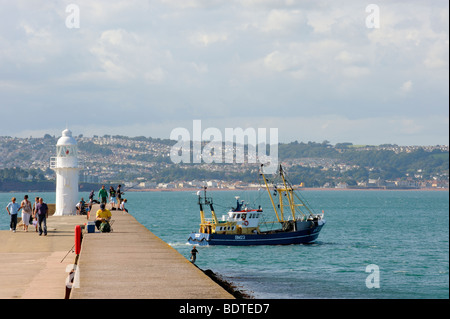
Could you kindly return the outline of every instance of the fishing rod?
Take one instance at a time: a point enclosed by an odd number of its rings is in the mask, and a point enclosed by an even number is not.
[[[60,262],[61,264],[70,252],[74,252],[75,243],[72,247],[63,258]]]

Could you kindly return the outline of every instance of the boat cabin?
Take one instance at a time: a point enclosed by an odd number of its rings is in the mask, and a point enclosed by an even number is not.
[[[227,215],[223,215],[221,220],[219,220],[213,231],[214,233],[223,234],[252,234],[259,233],[259,222],[263,212],[261,208],[255,209],[249,209],[242,200],[240,203],[237,197],[237,206],[233,209],[228,212]]]
[[[226,215],[222,215],[221,221],[218,218],[216,223],[213,219],[208,219],[205,218],[206,224],[201,225],[200,232],[206,233],[229,234],[229,235],[236,234],[238,235],[243,234],[254,234],[259,233],[259,224],[263,212],[261,208],[255,209],[251,209],[246,206],[243,201],[239,202],[236,208],[230,210]]]

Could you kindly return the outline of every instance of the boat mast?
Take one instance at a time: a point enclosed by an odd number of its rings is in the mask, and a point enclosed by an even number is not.
[[[214,224],[218,224],[217,216],[216,215],[213,207],[213,203],[212,198],[207,197],[206,195],[206,191],[207,187],[205,187],[203,188],[204,192],[204,196],[202,201],[200,190],[197,194],[198,196],[198,203],[200,207],[200,212],[201,224],[206,224],[206,218],[205,220],[203,205],[209,205],[211,210],[212,217]]]
[[[199,191],[197,192],[198,198],[198,202],[200,209],[200,222],[201,224],[205,224],[205,218],[204,214],[203,203],[201,199],[201,191]],[[205,191],[205,197],[206,195],[206,189]]]
[[[208,204],[210,204],[210,207],[213,220],[214,224],[217,225],[218,223],[217,217],[214,210],[212,201]]]
[[[262,169],[263,165],[262,163],[261,166],[260,173],[263,178],[266,188],[267,191],[269,195],[269,197],[271,201],[273,208],[277,218],[278,222],[281,222],[280,218],[278,214],[278,211],[275,204],[270,190],[268,184],[267,180],[264,174]]]
[[[280,174],[282,178],[284,183],[289,201],[290,206],[293,218],[295,219],[295,213],[296,207],[298,211],[303,217],[306,217],[308,212],[311,217],[315,215],[308,205],[307,205],[306,201],[299,197],[297,193],[295,192],[293,187],[290,183],[288,180],[287,182],[284,172],[280,164]],[[298,207],[304,207],[304,208],[307,212],[307,213],[303,211]],[[295,204],[295,199],[297,199],[299,203]]]
[[[282,178],[284,186],[284,191],[286,192],[293,220],[295,220],[295,206],[293,198],[293,190],[292,186],[289,185],[289,188],[288,188],[284,174],[281,164],[280,165],[279,167],[280,175]],[[280,193],[280,198],[282,198],[281,194]]]

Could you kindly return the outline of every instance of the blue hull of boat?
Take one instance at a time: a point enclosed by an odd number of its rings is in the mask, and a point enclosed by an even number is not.
[[[220,245],[239,246],[262,245],[281,245],[300,244],[309,243],[315,241],[318,237],[321,229],[325,223],[324,219],[315,227],[297,231],[281,232],[271,232],[256,234],[235,235],[221,234],[191,233],[187,243],[201,246],[206,245]]]

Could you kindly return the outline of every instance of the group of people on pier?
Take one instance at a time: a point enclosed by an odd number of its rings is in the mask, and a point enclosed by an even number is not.
[[[111,231],[111,227],[110,223],[111,219],[111,212],[106,207],[109,197],[109,202],[111,205],[111,210],[120,210],[125,213],[129,213],[125,206],[126,201],[127,203],[127,199],[122,199],[122,195],[124,194],[121,190],[121,185],[118,186],[116,191],[113,186],[110,186],[109,195],[104,185],[103,184],[101,188],[98,192],[98,200],[94,200],[94,190],[91,191],[89,197],[89,203],[87,206],[87,212],[85,209],[86,204],[82,197],[81,200],[77,205],[77,214],[84,214],[92,210],[92,205],[95,203],[100,204],[100,209],[96,213],[96,217],[95,224],[96,228],[102,232],[107,232]],[[120,205],[117,208],[116,205]]]
[[[10,218],[10,231],[15,233],[17,229],[19,212],[22,211],[22,221],[23,231],[28,232],[30,224],[31,225],[35,226],[35,232],[45,236],[47,235],[47,220],[49,212],[48,206],[44,201],[42,197],[36,197],[34,204],[30,202],[26,194],[20,204],[17,201],[16,197],[12,197],[10,202],[6,205],[6,210]],[[76,204],[77,214],[85,214],[92,209],[92,205],[95,203],[100,203],[102,208],[106,209],[108,198],[111,205],[111,210],[120,210],[127,213],[129,212],[125,206],[127,199],[122,199],[123,191],[122,193],[120,184],[115,191],[114,186],[110,186],[109,195],[103,184],[98,193],[98,200],[94,199],[95,194],[93,189],[89,196],[89,202],[87,206],[82,196],[80,202]]]
[[[95,195],[95,191],[93,189],[90,193],[89,198],[89,202],[86,206],[83,196],[80,201],[76,206],[77,210],[77,214],[87,214],[87,211],[91,210],[94,203],[107,205],[108,200],[111,206],[111,210],[120,210],[125,212],[129,211],[124,207],[128,199],[122,199],[122,195],[124,194],[121,190],[121,186],[120,183],[115,191],[114,186],[110,186],[109,193],[103,184],[101,188],[98,192],[98,200],[94,199]]]
[[[47,235],[47,229],[48,207],[46,203],[44,202],[42,197],[36,197],[33,206],[28,199],[28,195],[25,195],[23,200],[20,205],[16,202],[16,198],[14,196],[5,208],[10,216],[10,231],[15,232],[17,227],[18,221],[18,214],[21,209],[22,211],[22,218],[23,230],[28,233],[28,228],[30,224],[35,225],[35,230],[41,236],[42,234]]]

